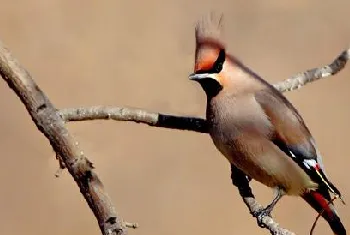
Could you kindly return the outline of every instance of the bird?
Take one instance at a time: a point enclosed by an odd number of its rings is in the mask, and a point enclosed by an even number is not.
[[[204,16],[197,22],[195,29],[195,55],[194,72],[189,75],[189,79],[200,84],[206,95],[206,118],[208,126],[208,131],[215,146],[229,162],[232,166],[243,172],[249,179],[253,179],[273,189],[274,197],[271,203],[259,212],[259,216],[270,215],[275,205],[284,195],[297,196],[301,197],[323,217],[328,223],[334,234],[345,235],[347,231],[334,207],[331,195],[341,198],[341,193],[329,179],[326,174],[321,155],[317,148],[315,140],[298,111],[284,95],[254,72],[233,55],[227,53],[223,27],[223,14],[216,14],[212,13]]]

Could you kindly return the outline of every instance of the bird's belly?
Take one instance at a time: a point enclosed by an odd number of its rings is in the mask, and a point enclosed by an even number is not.
[[[316,188],[317,186],[303,170],[290,158],[276,146],[272,142],[267,139],[256,136],[241,134],[238,136],[231,138],[221,135],[226,133],[221,132],[220,136],[211,134],[214,144],[218,149],[227,159],[231,163],[243,171],[247,175],[269,187],[279,187],[285,190],[288,195],[299,195],[310,189]]]

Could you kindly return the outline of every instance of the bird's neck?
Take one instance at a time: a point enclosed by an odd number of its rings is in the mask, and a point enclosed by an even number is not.
[[[200,83],[200,84],[205,92],[207,96],[207,99],[211,99],[217,96],[223,88],[221,84],[220,86],[220,83],[213,79],[209,78],[205,79],[203,79]]]

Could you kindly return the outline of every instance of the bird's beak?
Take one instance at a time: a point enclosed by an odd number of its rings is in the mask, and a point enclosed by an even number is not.
[[[196,81],[206,78],[211,78],[216,80],[214,76],[213,75],[213,74],[206,73],[202,73],[196,74],[197,73],[193,73],[189,75],[189,79],[192,80]]]

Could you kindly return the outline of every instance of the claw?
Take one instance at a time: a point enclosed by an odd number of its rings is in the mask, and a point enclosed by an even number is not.
[[[252,213],[253,215],[257,220],[258,226],[262,228],[265,228],[266,227],[264,223],[263,222],[263,218],[266,217],[271,217],[271,213],[273,208],[269,206],[265,207],[267,208],[263,208],[259,210]]]
[[[275,188],[275,197],[272,202],[272,203],[268,205],[268,206],[257,211],[252,213],[253,215],[257,220],[258,225],[262,228],[266,227],[264,223],[263,222],[263,218],[266,217],[272,217],[271,214],[272,211],[274,207],[277,203],[282,197],[284,195],[284,191],[279,188]]]

